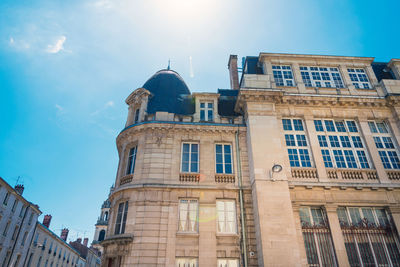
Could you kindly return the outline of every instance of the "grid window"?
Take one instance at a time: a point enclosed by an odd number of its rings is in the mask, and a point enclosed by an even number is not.
[[[10,196],[9,192],[7,192],[3,200],[3,205],[7,206],[6,205],[8,204],[9,196]]]
[[[197,173],[199,170],[199,145],[194,143],[183,143],[182,146],[182,157],[181,168],[181,172],[186,172]]]
[[[307,140],[306,136],[304,133],[304,128],[302,120],[298,119],[283,119],[282,121],[284,129],[289,133],[285,135],[286,146],[288,153],[290,165],[292,167],[312,167],[312,163]],[[286,127],[289,125],[294,127]]]
[[[400,253],[398,245],[399,243],[398,237],[394,230],[394,226],[390,223],[389,216],[383,208],[361,207],[338,207],[337,212],[344,240],[347,255],[351,267],[362,266],[400,266]]]
[[[220,173],[231,174],[233,173],[232,160],[232,156],[231,145],[225,144],[216,144],[216,173]]]
[[[119,204],[117,213],[117,217],[115,227],[115,234],[121,234],[125,233],[125,229],[127,217],[128,207],[128,201],[127,201]]]
[[[127,171],[126,174],[134,174],[135,165],[137,150],[137,146],[133,147],[132,147],[129,152],[128,161]]]
[[[15,198],[12,208],[12,212],[15,212],[18,202],[17,198],[16,200]]]
[[[196,267],[198,266],[196,258],[176,258],[176,267]]]
[[[319,122],[314,125],[320,127],[319,136],[318,134],[319,145],[320,145],[325,167],[330,168],[334,167],[337,168],[370,168],[369,158],[366,150],[365,149],[355,121],[331,120],[314,120]],[[321,135],[323,131],[326,135]]]
[[[213,121],[213,103],[211,102],[201,102],[200,105],[200,121]]]
[[[291,68],[290,66],[286,66],[274,65],[272,66],[274,79],[275,80],[276,86],[295,86],[295,84]]]
[[[320,120],[314,120],[314,123],[316,131],[321,132],[319,131],[324,131],[323,124],[322,126],[322,121]]]
[[[308,266],[337,266],[337,262],[336,259],[331,235],[328,222],[325,214],[323,210],[319,207],[301,207],[299,210],[300,220],[302,229],[302,233],[307,257]]]
[[[198,201],[195,199],[181,199],[179,202],[179,225],[178,230],[181,232],[197,232],[198,226]]]
[[[236,214],[235,201],[233,200],[217,200],[216,202],[217,214],[217,229],[218,233],[224,233],[235,234],[237,233],[236,218]]]
[[[329,87],[344,88],[343,82],[338,68],[316,67],[311,67],[301,66],[300,69],[302,78],[305,86],[310,87]]]
[[[400,169],[400,163],[398,155],[398,149],[397,144],[394,143],[390,132],[385,122],[379,122],[370,121],[368,124],[372,134],[376,146],[383,165],[385,169]]]
[[[218,259],[217,264],[218,267],[239,267],[239,260],[237,259]]]
[[[355,87],[355,88],[360,89],[360,88],[365,89],[371,89],[371,86],[367,76],[364,69],[358,69],[351,68],[347,69],[349,75],[352,82]]]

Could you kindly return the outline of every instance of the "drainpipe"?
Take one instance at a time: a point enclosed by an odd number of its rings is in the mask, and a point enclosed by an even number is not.
[[[236,154],[238,170],[238,177],[239,195],[240,207],[241,223],[242,241],[243,239],[242,248],[244,263],[244,267],[248,267],[247,258],[247,244],[246,231],[244,213],[244,205],[243,194],[242,181],[241,162],[240,158],[239,137],[239,128],[236,132],[235,138],[236,142]]]

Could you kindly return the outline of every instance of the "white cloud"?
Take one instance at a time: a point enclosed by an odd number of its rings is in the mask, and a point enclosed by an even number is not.
[[[61,115],[65,113],[65,111],[64,107],[60,106],[62,105],[56,104],[55,103],[55,107],[57,110],[57,115]]]
[[[108,101],[105,105],[105,107],[110,107],[114,106],[114,102],[112,101]]]
[[[114,7],[113,3],[109,0],[98,0],[93,3],[93,5],[95,8],[104,9],[109,9]]]
[[[14,41],[15,42],[13,37],[11,37],[9,41],[10,46],[11,45],[14,45]]]
[[[55,43],[54,45],[48,45],[46,52],[51,53],[57,53],[61,51],[62,50],[64,50],[64,46],[63,46],[66,40],[66,38],[65,36],[61,36]]]

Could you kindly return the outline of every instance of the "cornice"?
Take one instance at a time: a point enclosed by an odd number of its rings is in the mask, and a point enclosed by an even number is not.
[[[313,60],[324,62],[335,61],[340,61],[344,63],[348,63],[351,64],[356,62],[357,63],[371,63],[374,61],[374,57],[365,57],[343,56],[322,55],[302,54],[296,54],[274,53],[263,53],[263,52],[259,54],[260,61],[261,61],[265,58],[274,59],[282,59]]]

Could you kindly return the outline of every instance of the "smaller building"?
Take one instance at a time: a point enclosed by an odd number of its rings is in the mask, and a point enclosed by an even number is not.
[[[41,213],[38,206],[28,201],[22,196],[24,189],[24,185],[16,185],[15,188],[9,185],[5,180],[0,177],[0,258],[0,262],[1,266],[14,266],[16,267],[23,266],[28,253],[29,245],[32,239],[38,217]]]
[[[88,238],[84,238],[83,244],[82,245],[82,240],[83,239],[79,238],[77,240],[69,243],[71,247],[72,247],[77,251],[78,251],[80,256],[85,262],[85,267],[98,267],[102,264],[101,263],[98,250],[91,248],[88,247]]]
[[[79,264],[81,261],[79,252],[69,245],[66,241],[68,230],[63,229],[62,234],[63,239],[57,235],[48,228],[50,223],[51,217],[50,215],[50,220],[46,221],[47,216],[46,214],[43,224],[37,221],[37,225],[33,241],[32,241],[29,252],[29,256],[26,263],[25,267],[41,266],[56,267],[54,266],[77,267],[81,267]]]
[[[101,207],[101,212],[96,224],[95,225],[95,232],[94,237],[92,243],[92,247],[98,251],[100,252],[100,256],[103,252],[103,248],[100,243],[102,241],[105,239],[107,230],[111,203],[108,197],[103,203]],[[110,189],[110,191],[109,196],[113,191],[114,187],[113,186]]]

